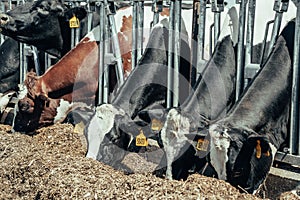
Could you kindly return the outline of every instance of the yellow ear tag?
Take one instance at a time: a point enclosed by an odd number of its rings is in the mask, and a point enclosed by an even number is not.
[[[136,141],[136,146],[148,146],[148,142],[146,137],[145,136],[142,130],[140,130],[140,134],[138,136],[137,134]]]
[[[263,154],[268,157],[270,156],[270,152],[268,150],[267,152]]]
[[[85,126],[82,120],[81,122],[76,124],[73,131],[75,132],[73,133],[82,134],[84,133],[84,128]]]
[[[79,28],[80,27],[80,23],[78,17],[77,19],[75,15],[73,15],[73,16],[69,21],[69,27],[72,28]]]
[[[209,141],[205,139],[200,138],[200,140],[199,138],[196,146],[196,149],[200,151],[207,151],[209,143]]]
[[[156,119],[153,119],[151,123],[151,129],[154,131],[160,131],[161,130],[163,126],[162,122]]]
[[[260,140],[257,140],[256,151],[256,156],[258,159],[261,158],[261,151]]]

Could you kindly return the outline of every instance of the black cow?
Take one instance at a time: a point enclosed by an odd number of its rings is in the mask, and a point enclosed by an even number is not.
[[[74,15],[80,20],[80,39],[86,35],[88,30],[87,29],[88,25],[87,20],[87,10],[83,7],[73,7],[71,8],[65,5],[63,0],[39,0],[35,1],[29,1],[22,5],[20,5],[11,10],[6,13],[0,13],[0,23],[1,33],[17,40],[17,41],[26,43],[35,46],[39,49],[57,57],[61,57],[69,51],[71,47],[71,29],[69,26],[69,21]],[[99,24],[99,15],[97,12],[93,12],[92,19],[92,28]],[[127,6],[127,3],[115,3],[117,10]]]
[[[18,6],[4,14],[5,13],[0,14],[0,23],[1,33],[13,38],[18,41],[30,44],[35,46],[39,49],[44,51],[57,57],[61,57],[69,51],[71,47],[71,30],[69,27],[69,20],[74,14],[81,22],[82,27],[81,30],[81,38],[87,33],[86,22],[87,19],[85,18],[87,13],[85,9],[81,7],[67,8],[61,1],[55,0],[37,0],[39,1],[26,2],[25,4]],[[95,18],[93,28],[99,21],[99,15],[93,14]]]
[[[19,46],[18,42],[11,38],[7,38],[2,44],[0,47],[0,93],[3,93],[10,90],[17,90],[20,77],[19,68]]]
[[[219,179],[226,180],[236,186],[240,186],[250,193],[254,193],[264,181],[271,167],[276,152],[287,138],[290,100],[291,93],[292,61],[294,31],[295,22],[291,21],[283,30],[281,34],[278,38],[275,46],[264,67],[262,68],[241,98],[226,117],[216,122],[211,125],[209,131],[211,139],[210,156],[210,162],[216,171]]]
[[[168,25],[166,19],[154,26],[151,33],[148,44],[143,56],[140,60],[137,67],[133,70],[121,88],[111,104],[102,104],[96,108],[96,113],[86,127],[85,133],[88,143],[87,157],[91,157],[98,160],[106,163],[115,166],[122,160],[132,135],[124,132],[118,126],[118,122],[127,122],[135,118],[140,110],[155,106],[165,107],[165,102],[167,90],[167,73],[168,53],[167,49],[168,45]],[[188,82],[190,73],[189,64],[189,47],[187,41],[181,39],[182,55],[187,55],[187,57],[181,58],[180,71],[182,75],[180,80],[182,93],[180,95],[182,100],[186,99],[189,88]],[[185,28],[183,23],[182,30]]]

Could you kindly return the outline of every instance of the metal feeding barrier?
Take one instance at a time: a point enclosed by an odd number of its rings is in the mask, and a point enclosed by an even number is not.
[[[194,85],[200,74],[206,61],[204,57],[205,49],[205,42],[207,39],[211,48],[209,53],[212,53],[220,35],[221,13],[224,9],[224,0],[195,0],[191,1],[175,0],[153,0],[149,1],[139,0],[131,0],[125,2],[132,6],[132,69],[136,66],[143,53],[144,17],[144,6],[152,6],[153,17],[152,26],[159,22],[159,15],[165,5],[170,9],[169,25],[168,63],[167,86],[169,89],[167,95],[167,108],[179,106],[179,83],[180,47],[181,15],[184,8],[193,10],[192,35],[191,34],[192,44],[191,64],[192,68],[191,86]],[[275,13],[274,20],[267,22],[263,43],[261,59],[259,63],[253,63],[252,57],[253,51],[254,25],[256,13],[256,0],[236,0],[235,4],[239,4],[239,30],[237,48],[237,56],[236,101],[239,98],[248,80],[253,78],[264,62],[263,58],[268,56],[272,50],[278,36],[281,25],[282,17],[288,10],[289,0],[274,0],[274,5],[273,9]],[[87,31],[92,29],[94,11],[100,15],[99,48],[99,98],[98,104],[109,102],[109,77],[107,64],[105,61],[108,55],[112,55],[117,63],[116,69],[119,86],[123,84],[124,78],[122,62],[120,49],[115,21],[116,7],[116,2],[109,0],[95,0],[79,1],[65,0],[66,5],[71,6],[82,6],[82,3],[87,8],[88,20]],[[275,159],[279,161],[291,164],[299,165],[300,161],[300,139],[299,130],[300,126],[299,117],[299,78],[300,16],[300,0],[292,0],[297,8],[295,35],[295,45],[293,61],[293,71],[290,122],[290,130],[289,147],[276,154]],[[36,73],[41,76],[40,64],[37,55],[38,49],[24,44],[20,44],[20,74],[21,84],[24,80],[27,72],[27,58],[33,55]],[[6,5],[2,4],[0,6],[2,13],[25,1],[7,0]],[[71,47],[74,47],[79,41],[79,37],[80,27],[75,26],[72,30],[71,38],[72,42]],[[206,20],[207,9],[211,5],[211,11],[214,15],[214,23],[210,25]],[[50,66],[52,57],[46,54],[46,66]],[[210,27],[211,31],[209,37],[205,34],[206,27]],[[0,43],[6,38],[1,34]],[[271,24],[273,25],[271,35],[269,32]],[[74,18],[74,25],[80,23]],[[266,42],[270,34],[270,39],[269,43]],[[192,6],[185,3],[192,3]]]
[[[297,9],[297,13],[295,22],[294,51],[293,62],[292,91],[291,101],[290,128],[290,132],[289,149],[286,149],[286,152],[280,153],[278,154],[277,159],[279,160],[283,160],[287,162],[292,164],[299,165],[300,161],[300,149],[299,118],[299,72],[300,64],[299,60],[300,50],[299,51],[300,45],[300,0],[292,0],[295,5]]]

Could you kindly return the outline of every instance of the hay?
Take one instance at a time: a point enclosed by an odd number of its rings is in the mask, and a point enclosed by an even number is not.
[[[225,182],[212,178],[205,177],[197,174],[191,176],[185,181],[171,181],[159,178],[154,176],[149,173],[139,173],[128,175],[123,173],[92,159],[88,159],[84,157],[86,150],[84,136],[73,132],[73,127],[67,124],[63,124],[40,129],[37,135],[30,136],[17,133],[9,134],[10,127],[6,126],[0,125],[0,179],[1,183],[0,197],[4,199],[241,199],[260,199],[252,195],[239,193],[237,189]],[[144,168],[150,168],[150,165]],[[137,165],[141,166],[141,162]]]

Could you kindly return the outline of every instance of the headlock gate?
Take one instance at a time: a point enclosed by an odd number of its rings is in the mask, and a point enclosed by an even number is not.
[[[293,63],[293,77],[290,119],[290,130],[289,147],[277,153],[276,159],[286,163],[299,165],[300,161],[300,137],[299,130],[300,126],[299,109],[299,69],[300,65],[299,61],[300,33],[300,0],[274,0],[274,4],[273,9],[275,16],[273,20],[267,22],[265,29],[261,59],[259,63],[253,63],[252,57],[253,51],[253,39],[255,35],[255,17],[261,13],[257,12],[257,4],[256,0],[233,0],[229,2],[222,0],[151,0],[139,0],[123,1],[101,0],[63,0],[68,7],[81,6],[85,7],[88,13],[88,30],[92,29],[92,19],[93,12],[98,12],[100,16],[99,47],[99,99],[99,104],[109,102],[107,62],[105,63],[106,57],[111,56],[116,64],[116,69],[119,86],[124,82],[124,74],[119,41],[118,40],[118,31],[116,25],[115,17],[117,12],[116,7],[132,6],[132,44],[131,61],[132,69],[136,66],[143,53],[143,43],[145,19],[150,14],[145,12],[145,6],[151,6],[152,15],[153,19],[150,26],[153,26],[159,22],[160,14],[166,6],[169,10],[169,31],[168,62],[169,71],[168,74],[168,88],[171,89],[167,96],[167,107],[178,106],[179,83],[178,70],[179,72],[180,40],[181,18],[186,17],[181,14],[183,9],[193,12],[193,17],[190,19],[185,19],[185,23],[192,23],[191,36],[190,34],[192,52],[191,57],[191,66],[185,67],[192,67],[192,72],[190,84],[194,85],[202,69],[203,63],[208,62],[204,55],[208,50],[211,55],[217,42],[221,29],[221,13],[224,12],[224,8],[230,4],[239,8],[239,19],[237,48],[236,100],[238,100],[248,82],[256,73],[264,63],[264,58],[270,54],[282,26],[282,19],[285,14],[289,12],[289,8],[290,4],[295,4],[297,12],[296,16],[295,45]],[[36,47],[20,44],[20,76],[21,83],[24,81],[27,70],[27,57],[30,56],[34,57],[35,71],[39,75],[46,69],[41,69],[37,54],[39,53]],[[1,12],[6,12],[14,7],[24,3],[24,0],[1,0],[0,5]],[[70,35],[73,47],[79,42],[80,26],[76,26],[76,15],[69,23],[74,25]],[[53,62],[53,56],[45,54],[45,68],[49,67]],[[209,14],[213,15],[213,22],[209,22],[207,17]],[[5,37],[1,34],[0,43],[4,41]],[[205,31],[208,29],[212,30],[208,36]],[[204,45],[209,44],[209,50]],[[273,23],[272,32],[270,27]]]

